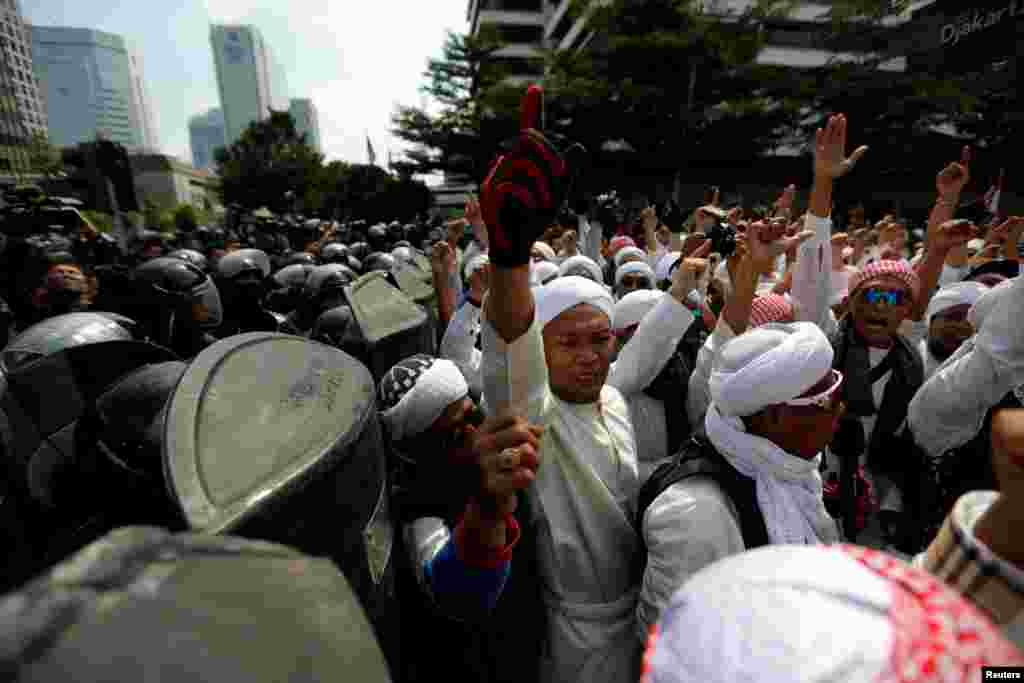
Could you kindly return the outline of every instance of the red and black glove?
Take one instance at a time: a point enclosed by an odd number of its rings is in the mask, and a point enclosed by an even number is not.
[[[500,267],[515,267],[529,263],[532,245],[555,219],[565,200],[571,184],[570,165],[563,154],[540,132],[543,91],[540,86],[531,85],[522,101],[520,134],[509,152],[498,157],[483,184],[480,199],[483,218],[488,231],[490,261]],[[573,155],[582,154],[582,147],[576,145],[570,150]]]

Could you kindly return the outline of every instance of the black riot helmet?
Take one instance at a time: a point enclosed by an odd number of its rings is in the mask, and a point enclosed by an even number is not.
[[[357,274],[361,274],[363,271],[363,265],[361,261],[354,256],[350,255],[347,260],[347,264],[350,269]]]
[[[414,253],[414,252],[409,244],[404,242],[403,246],[397,246],[392,250],[391,255],[397,262],[401,262],[407,264],[416,266],[417,264]]]
[[[317,265],[316,258],[311,254],[307,252],[293,252],[285,257],[282,262],[283,266],[285,267],[297,264],[315,266]]]
[[[378,224],[371,227],[367,232],[367,241],[374,252],[386,251],[389,240],[389,234],[387,229],[383,224]]]
[[[266,253],[258,249],[247,248],[228,253],[220,259],[217,265],[218,277],[226,281],[234,281],[246,278],[252,278],[262,281],[270,275],[271,269],[270,260]]]
[[[215,329],[223,322],[223,310],[219,292],[213,280],[205,273],[190,263],[177,259],[162,257],[147,262],[136,269],[135,278],[140,287],[139,305],[135,311],[138,321],[146,336],[155,343],[171,348],[186,357],[193,355],[202,345],[200,340],[204,331]]]
[[[156,527],[119,527],[0,603],[0,627],[6,635],[0,666],[11,683],[46,680],[51,683],[98,683],[102,681],[146,681],[150,683],[177,683],[184,680],[310,683],[348,676],[363,683],[390,683],[388,667],[366,612],[351,584],[329,560],[309,558],[285,546],[235,537],[169,533]],[[168,647],[168,633],[186,634]]]
[[[327,264],[313,269],[305,283],[304,292],[304,298],[315,305],[317,312],[324,310],[344,302],[344,288],[356,279],[356,275],[346,266],[339,264]]]
[[[313,328],[310,338],[315,341],[342,349],[353,336],[354,317],[351,308],[345,304],[330,309],[322,313],[318,318]]]
[[[336,242],[333,242],[322,247],[320,252],[321,258],[324,263],[347,263],[347,259],[349,254],[349,250],[347,246]]]
[[[363,260],[373,251],[368,243],[364,242],[355,242],[349,246],[349,252],[351,256],[361,261]]]
[[[363,263],[363,272],[366,273],[373,271],[389,272],[395,268],[395,259],[392,255],[387,253],[375,252],[366,257]]]
[[[272,286],[279,289],[293,289],[302,290],[304,287],[310,275],[317,267],[310,264],[294,264],[285,267],[276,272],[271,278]]]
[[[200,252],[190,249],[179,249],[169,254],[169,258],[175,258],[189,262],[204,271],[208,271],[208,259]]]
[[[404,239],[404,233],[403,226],[397,221],[392,221],[387,228],[387,233],[391,241],[394,242]]]

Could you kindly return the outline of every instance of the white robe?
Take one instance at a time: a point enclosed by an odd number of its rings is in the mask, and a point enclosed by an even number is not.
[[[476,341],[480,328],[480,318],[481,310],[467,300],[453,316],[449,323],[441,342],[439,352],[440,357],[454,362],[460,369],[474,397],[480,396],[482,392],[481,368],[482,356],[481,351],[476,348]]]
[[[540,325],[535,319],[528,332],[506,345],[488,323],[484,322],[484,402],[496,412],[512,411],[547,427],[540,446],[541,465],[528,493],[537,526],[539,562],[549,622],[549,646],[540,666],[539,681],[556,683],[637,683],[642,642],[636,635],[635,616],[639,578],[635,573],[639,541],[632,522],[633,503],[639,485],[633,431],[625,401],[617,390],[606,385],[597,404],[571,404],[561,401],[550,392]]]

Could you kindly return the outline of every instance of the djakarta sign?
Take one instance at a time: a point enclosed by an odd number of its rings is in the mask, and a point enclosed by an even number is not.
[[[1004,22],[1012,22],[1024,16],[1024,0],[1009,0],[1008,4],[998,9],[984,10],[973,9],[959,15],[955,20],[941,26],[940,42],[942,46],[951,45],[957,45],[961,40],[998,25]]]

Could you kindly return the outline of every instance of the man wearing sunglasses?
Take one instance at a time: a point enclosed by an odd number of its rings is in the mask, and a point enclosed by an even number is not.
[[[632,261],[619,266],[616,271],[614,293],[616,301],[629,293],[640,290],[653,290],[655,277],[653,269],[646,263],[638,261]]]

